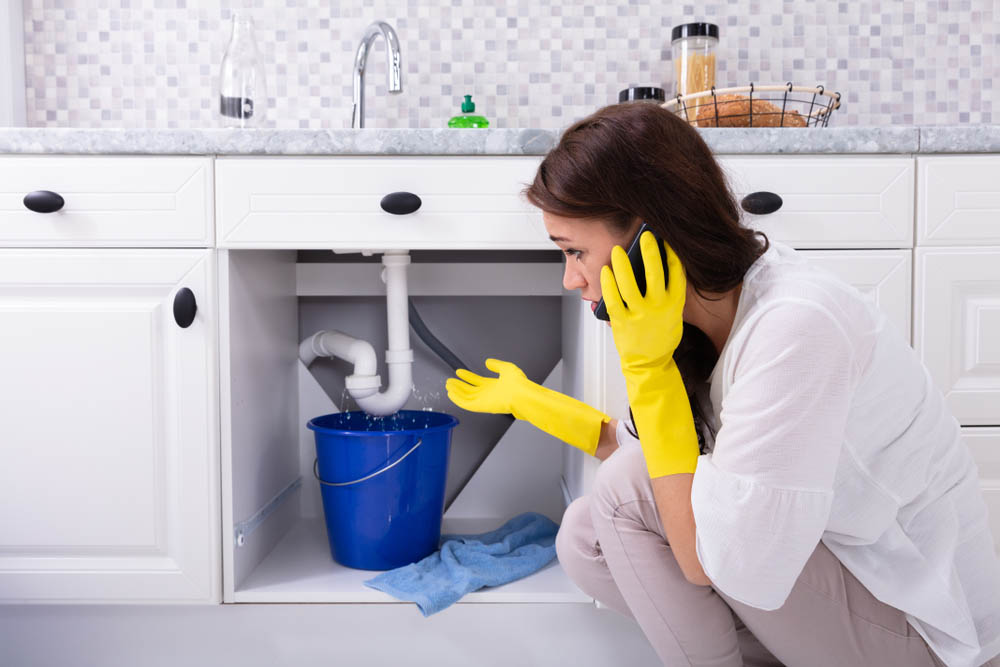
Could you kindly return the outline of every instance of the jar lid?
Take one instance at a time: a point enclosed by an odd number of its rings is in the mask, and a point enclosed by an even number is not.
[[[619,102],[646,100],[652,100],[665,101],[665,91],[661,87],[631,87],[619,92]]]
[[[681,38],[699,36],[706,36],[718,39],[719,32],[717,24],[702,22],[696,22],[676,26],[672,29],[671,40],[674,41]]]

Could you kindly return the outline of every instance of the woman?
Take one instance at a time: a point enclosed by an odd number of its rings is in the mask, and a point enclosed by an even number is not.
[[[624,104],[606,107],[569,127],[543,161],[526,195],[543,213],[546,230],[567,256],[563,286],[596,303],[603,295],[627,385],[631,418],[627,424],[530,381],[511,363],[488,360],[497,378],[461,371],[446,383],[451,400],[469,410],[511,413],[603,460],[590,493],[574,501],[565,512],[555,546],[562,566],[584,592],[637,621],[665,665],[1000,665],[1000,569],[974,464],[940,393],[902,335],[858,291],[804,261],[794,250],[741,226],[738,208],[707,145],[689,124],[656,105]],[[644,220],[662,238],[667,251],[666,286],[656,241],[649,233],[641,238],[647,288],[641,295],[623,250]]]

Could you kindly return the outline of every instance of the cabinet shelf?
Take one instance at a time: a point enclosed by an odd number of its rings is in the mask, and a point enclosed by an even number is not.
[[[346,568],[332,559],[323,520],[304,518],[296,522],[285,536],[235,591],[234,601],[240,603],[404,603],[384,593],[365,586],[364,581],[376,576],[378,572]],[[464,596],[458,603],[591,603],[591,598],[580,591],[560,567],[556,559],[533,575],[500,586],[484,588]],[[447,519],[443,521],[442,533],[462,533],[475,534],[495,529],[502,521],[495,519]]]

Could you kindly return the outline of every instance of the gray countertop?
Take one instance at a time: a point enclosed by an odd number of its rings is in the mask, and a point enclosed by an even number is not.
[[[360,155],[389,154],[434,155],[543,155],[558,141],[560,130],[528,129],[375,129],[297,130],[275,129],[166,129],[0,128],[0,154],[171,154],[194,155]],[[948,126],[792,128],[710,128],[698,130],[716,154],[739,154],[818,153],[822,154],[915,153],[1000,153],[1000,125],[956,125]]]

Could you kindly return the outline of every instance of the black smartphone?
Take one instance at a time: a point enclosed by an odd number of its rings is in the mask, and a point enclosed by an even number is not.
[[[645,267],[643,262],[639,240],[644,231],[649,231],[654,234],[660,253],[666,287],[669,281],[668,272],[666,266],[666,252],[661,239],[644,221],[626,251],[632,268],[640,294],[644,296],[646,291]],[[609,317],[603,296],[594,311],[595,316],[600,320],[609,321]]]

